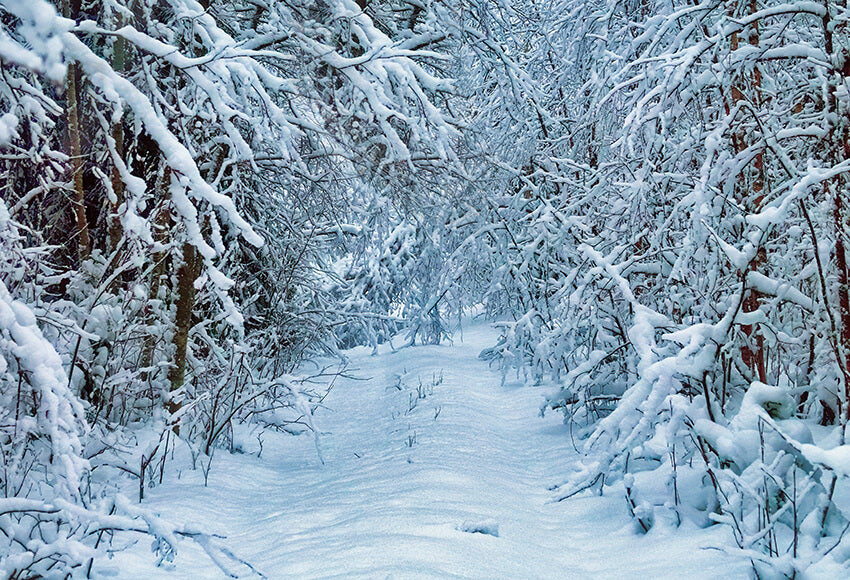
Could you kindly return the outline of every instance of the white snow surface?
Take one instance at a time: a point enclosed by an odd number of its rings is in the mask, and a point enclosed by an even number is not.
[[[144,505],[167,519],[226,536],[221,542],[268,578],[436,578],[503,579],[749,578],[747,564],[713,548],[731,544],[730,531],[721,525],[705,529],[659,521],[647,534],[638,534],[629,516],[621,486],[609,487],[602,496],[588,492],[558,503],[547,488],[574,470],[578,458],[568,430],[558,415],[538,416],[545,389],[505,381],[476,356],[497,337],[488,324],[475,323],[456,336],[453,345],[411,347],[394,352],[383,346],[375,357],[367,347],[351,351],[348,373],[363,379],[340,378],[315,416],[324,464],[320,462],[312,437],[265,434],[263,455],[216,452],[207,488],[200,473],[184,465],[178,476],[179,459],[169,464],[165,483],[147,492]],[[226,577],[191,541],[181,541],[174,564],[158,568],[145,540],[96,565],[95,578],[209,579]],[[245,568],[242,578],[259,577]]]

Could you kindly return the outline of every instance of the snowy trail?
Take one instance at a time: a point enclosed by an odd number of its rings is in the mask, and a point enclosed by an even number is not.
[[[316,416],[325,465],[319,462],[313,442],[306,437],[267,437],[261,460],[252,455],[217,454],[206,489],[198,472],[183,472],[180,478],[151,491],[148,506],[176,520],[188,520],[227,536],[227,545],[270,578],[747,578],[746,568],[703,546],[727,543],[726,531],[656,526],[647,536],[634,534],[622,495],[584,496],[553,504],[547,486],[564,478],[576,458],[568,432],[558,416],[538,417],[543,390],[509,383],[501,386],[499,376],[476,358],[479,351],[494,341],[494,331],[485,325],[473,325],[454,345],[417,347],[371,357],[365,348],[353,352],[349,372],[364,380],[340,379]],[[174,569],[154,568],[142,545],[100,568],[100,575],[127,578],[220,578],[224,575],[188,542],[183,542]]]

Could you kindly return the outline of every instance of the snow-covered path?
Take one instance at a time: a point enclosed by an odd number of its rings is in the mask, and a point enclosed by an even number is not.
[[[145,504],[174,520],[189,521],[227,536],[227,545],[271,578],[746,578],[746,567],[702,546],[728,543],[727,531],[657,526],[647,535],[634,534],[622,495],[584,496],[553,504],[547,486],[564,478],[576,458],[568,431],[558,416],[538,417],[543,390],[501,381],[476,355],[496,337],[486,324],[469,327],[454,345],[417,347],[371,357],[366,349],[354,350],[348,372],[362,379],[339,379],[316,418],[324,466],[309,437],[266,437],[262,456],[217,454],[207,488],[198,472],[172,473],[171,482],[153,490]],[[189,542],[182,542],[174,569],[154,568],[142,545],[99,567],[100,575],[127,578],[220,578],[224,576]]]

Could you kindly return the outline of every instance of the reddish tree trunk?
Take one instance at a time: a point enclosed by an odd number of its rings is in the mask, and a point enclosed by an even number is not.
[[[764,179],[763,160],[763,152],[758,152],[752,162],[752,166],[743,170],[740,178],[743,204],[748,213],[755,213],[759,211],[763,202]],[[746,337],[746,342],[741,349],[741,357],[744,363],[761,382],[767,382],[763,335],[759,332],[757,326],[749,325],[742,325],[741,329]],[[759,67],[755,65],[749,82],[738,78],[738,84],[742,87],[749,85],[752,101],[758,103],[760,100],[762,77]],[[761,305],[761,295],[757,290],[749,289],[742,306],[743,312],[755,312]],[[746,134],[742,131],[733,135],[733,143],[736,153],[742,153],[747,147]],[[758,24],[754,23],[750,28],[747,40],[751,46],[758,46],[759,42]],[[750,266],[750,271],[757,271],[766,261],[766,253],[761,249]],[[732,100],[735,105],[745,98],[744,91],[733,83],[731,91]],[[732,51],[737,50],[739,46],[739,38],[737,34],[733,34],[730,41]],[[757,2],[750,0],[747,7],[750,14],[757,12]]]

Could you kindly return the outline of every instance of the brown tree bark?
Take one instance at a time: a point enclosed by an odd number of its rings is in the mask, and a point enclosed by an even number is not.
[[[755,156],[750,167],[744,169],[739,177],[743,205],[748,213],[757,213],[761,208],[764,197],[764,179],[763,154],[760,150]],[[767,382],[764,337],[755,325],[742,325],[741,329],[746,338],[746,343],[741,348],[741,356],[745,365],[760,382]],[[762,78],[759,67],[755,65],[750,79],[735,79],[731,89],[732,102],[734,106],[747,97],[744,92],[747,88],[750,100],[755,104],[760,103]],[[749,289],[742,305],[742,311],[746,313],[757,311],[761,304],[761,294],[753,289]],[[742,131],[733,135],[733,145],[738,155],[747,149],[747,135]],[[759,43],[759,34],[758,23],[754,23],[747,32],[747,41],[749,45],[758,47]],[[756,271],[766,262],[766,253],[761,249],[749,267],[749,271]],[[740,40],[737,33],[733,33],[730,40],[731,50],[736,51],[739,47]],[[746,10],[752,16],[758,9],[756,0],[748,0]]]
[[[835,241],[833,248],[834,267],[837,275],[837,289],[838,313],[836,322],[837,328],[833,329],[831,339],[844,384],[843,408],[839,408],[839,420],[846,425],[850,420],[850,292],[846,248],[844,240],[849,230],[844,198],[847,194],[847,179],[840,176],[825,185],[825,192],[833,196],[833,224]],[[822,20],[824,36],[824,50],[833,63],[842,65],[830,72],[825,111],[829,126],[829,135],[826,141],[825,159],[829,164],[838,164],[850,157],[850,129],[846,121],[847,111],[840,110],[838,91],[850,76],[850,61],[847,57],[847,50],[835,36],[843,36],[844,43],[847,43],[845,25],[841,23],[836,24],[832,18],[830,0],[824,0],[825,13]],[[839,125],[834,120],[843,118],[844,122]],[[829,309],[830,305],[826,303],[824,307]],[[827,291],[823,299],[827,301]]]
[[[75,62],[68,62],[65,87],[66,101],[67,133],[69,150],[71,175],[74,194],[72,204],[76,228],[77,253],[78,259],[82,261],[88,257],[91,248],[85,201],[85,194],[83,180],[83,162],[80,133],[79,98],[77,87],[78,68]],[[79,6],[69,0],[64,0],[62,6],[63,17],[76,19],[79,11]]]
[[[169,373],[170,389],[172,393],[183,386],[185,379],[188,345],[188,337],[191,326],[195,297],[195,281],[199,274],[200,261],[197,256],[195,248],[190,242],[184,242],[182,249],[182,261],[177,274],[177,306],[173,344],[175,348],[173,363]],[[180,409],[180,403],[170,398],[166,403],[166,409],[173,414]],[[175,424],[174,429],[175,433],[179,432],[179,427]]]
[[[109,233],[111,250],[115,250],[123,237],[123,227],[121,223],[121,217],[118,213],[120,206],[125,202],[125,184],[116,165],[113,161],[111,173],[111,183],[115,198],[111,203],[109,219]],[[116,37],[113,42],[113,52],[112,61],[113,69],[117,72],[124,72],[126,60],[125,54],[126,48],[126,41],[120,37]],[[118,157],[124,157],[124,133],[122,121],[120,120],[113,125],[111,135],[115,143],[115,149]],[[122,23],[122,18],[119,14],[115,27],[120,27]]]
[[[168,268],[168,257],[166,252],[160,251],[153,254],[153,267],[150,280],[149,300],[158,300],[162,280]],[[171,224],[171,217],[167,201],[164,201],[157,214],[154,223],[154,240],[164,246],[167,242]],[[141,367],[148,370],[153,364],[156,347],[156,337],[148,333],[145,337],[141,362]],[[157,323],[157,319],[149,303],[146,307],[146,324],[151,327]],[[150,373],[146,370],[141,373],[142,381],[149,381]],[[156,182],[157,191],[161,191],[163,178],[159,178]]]
[[[840,331],[841,348],[838,350],[839,356],[843,355],[844,361],[839,361],[844,377],[845,401],[845,421],[850,422],[850,286],[850,273],[848,269],[846,250],[843,238],[850,232],[845,211],[845,204],[842,198],[845,193],[840,183],[834,198],[834,207],[833,212],[836,240],[834,250],[837,272]]]

